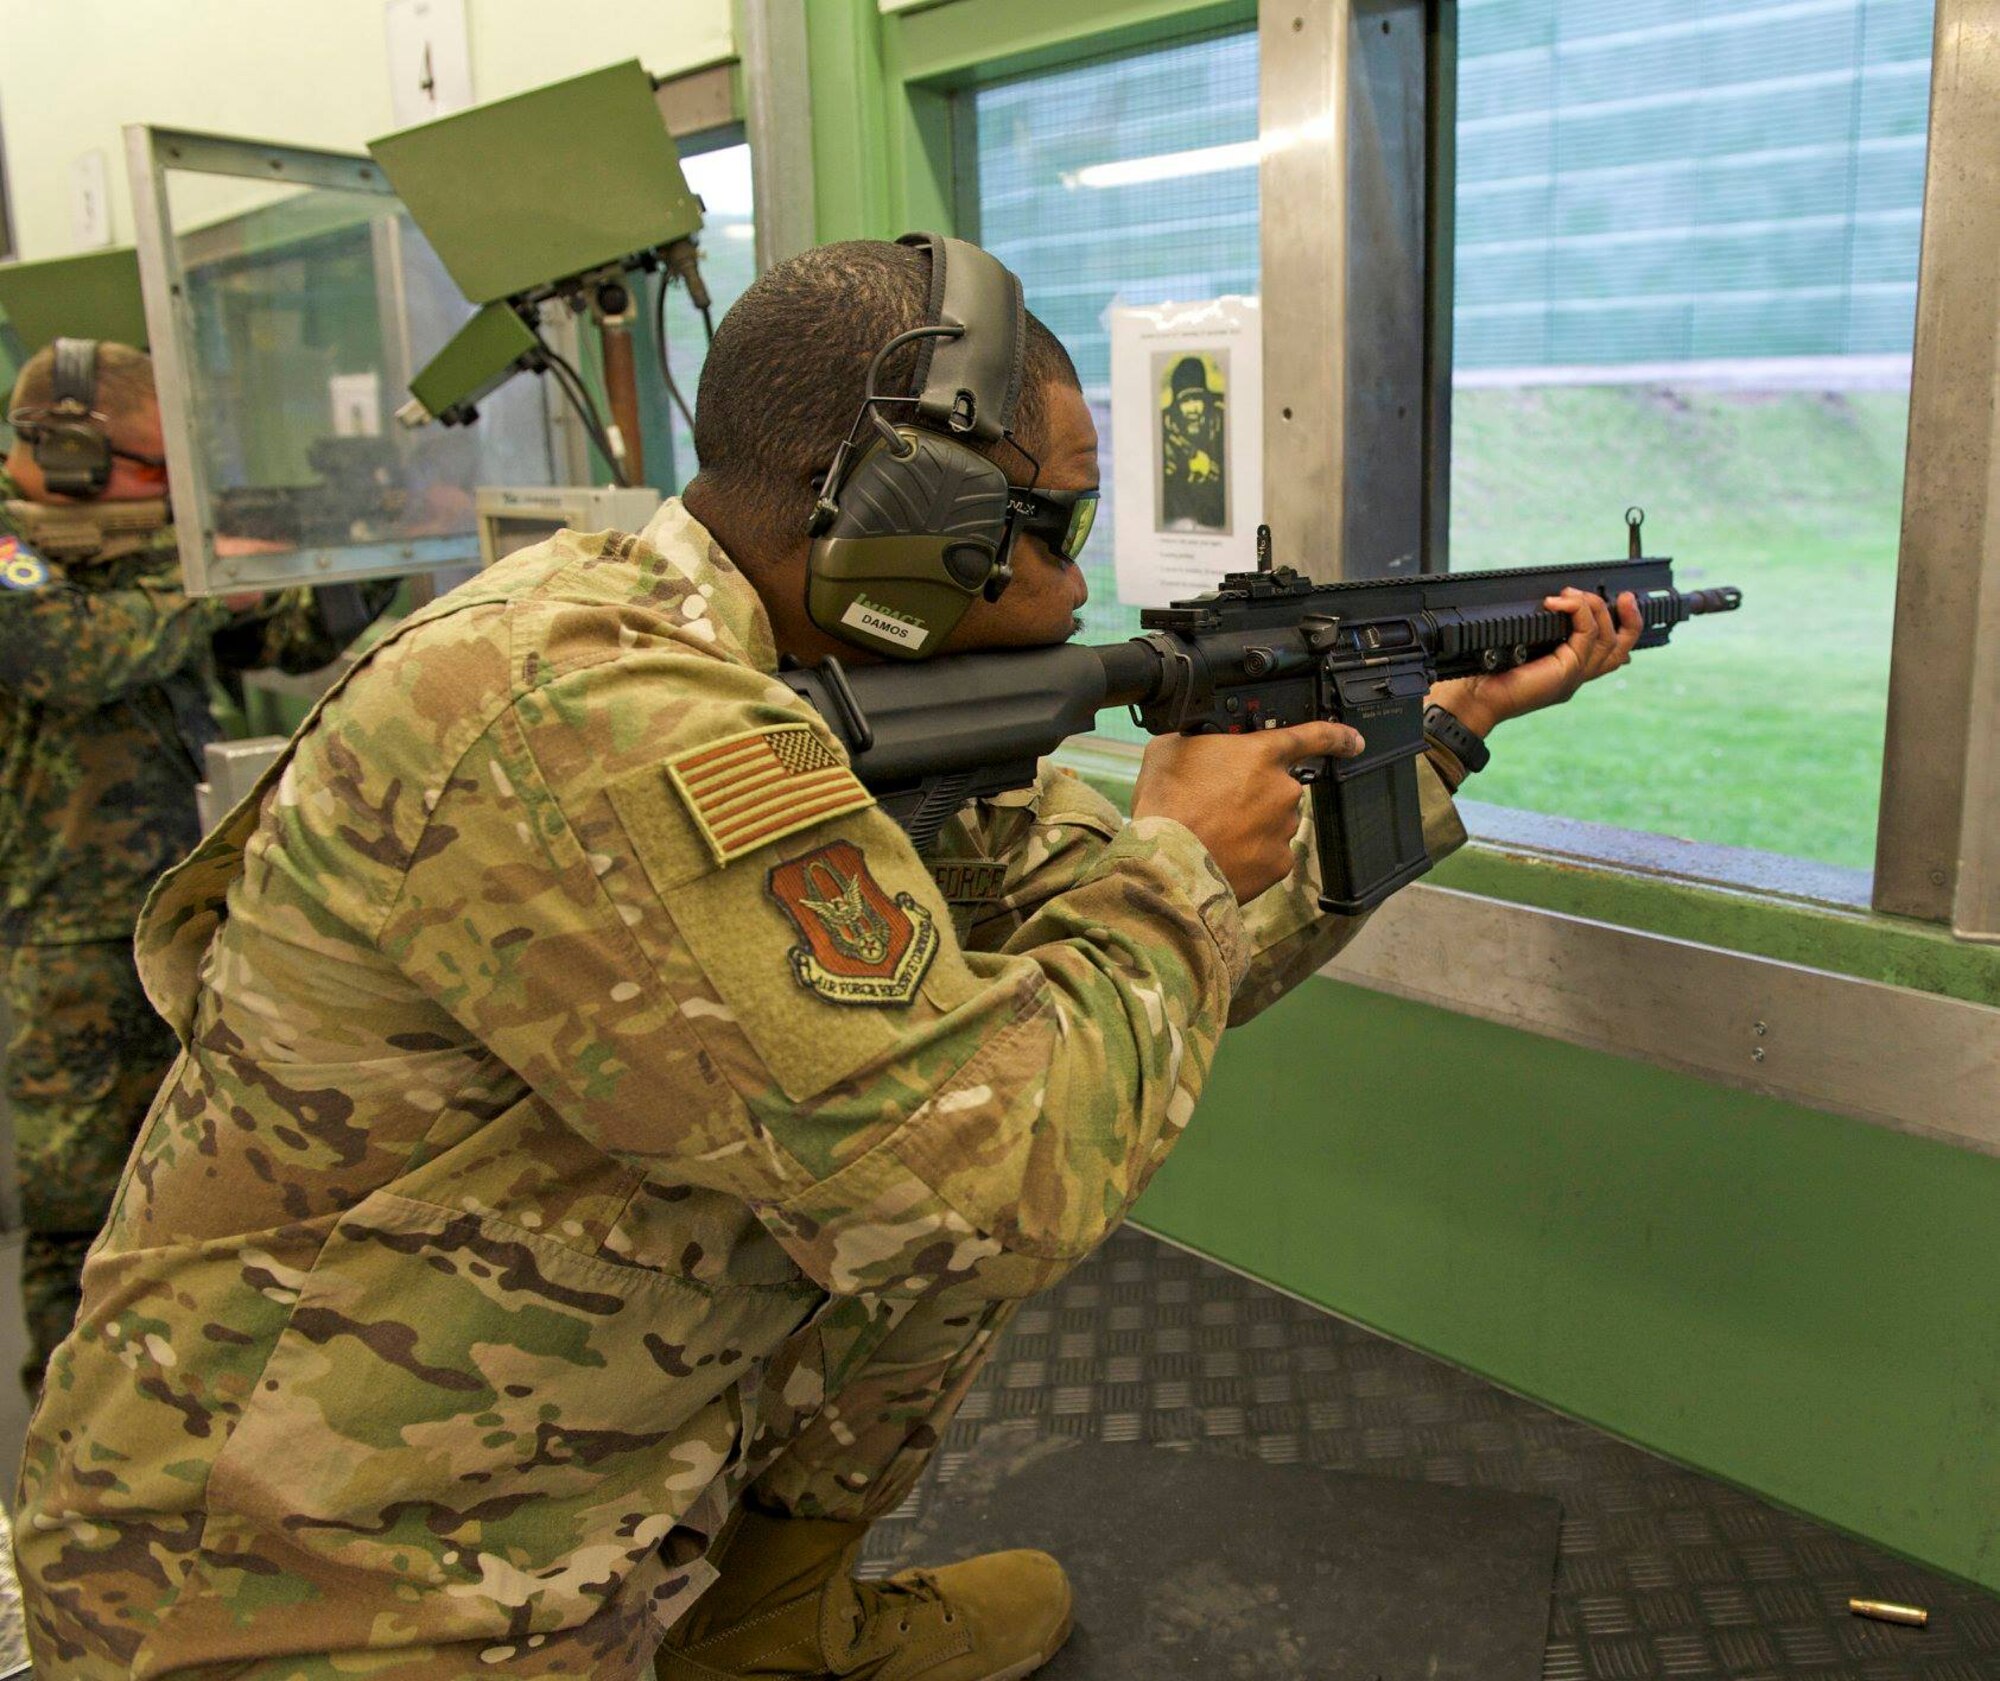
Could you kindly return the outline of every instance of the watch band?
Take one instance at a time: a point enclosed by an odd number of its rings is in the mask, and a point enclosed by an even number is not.
[[[1423,722],[1424,733],[1455,756],[1469,774],[1479,772],[1489,763],[1491,755],[1487,744],[1446,709],[1434,704],[1427,707]]]

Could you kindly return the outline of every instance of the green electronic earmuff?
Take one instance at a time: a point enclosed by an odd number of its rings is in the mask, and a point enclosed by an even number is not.
[[[996,599],[1011,578],[1008,553],[1012,514],[1007,474],[999,464],[968,446],[1009,437],[1021,390],[1026,336],[1025,309],[1019,280],[991,255],[964,241],[915,233],[898,242],[926,249],[932,262],[926,325],[893,337],[871,361],[860,415],[829,467],[810,526],[807,609],[815,626],[857,647],[894,659],[921,659],[935,654],[975,598]],[[922,344],[914,397],[895,397],[875,390],[883,362],[897,349],[912,342]],[[894,423],[881,412],[889,404],[913,408],[912,418]]]

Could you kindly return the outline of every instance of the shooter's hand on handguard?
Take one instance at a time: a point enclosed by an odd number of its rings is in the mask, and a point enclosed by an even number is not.
[[[1434,683],[1427,700],[1449,711],[1462,725],[1483,737],[1498,723],[1569,700],[1582,685],[1626,665],[1643,629],[1635,597],[1628,591],[1617,598],[1617,623],[1607,605],[1597,594],[1572,588],[1543,600],[1544,607],[1569,614],[1575,627],[1569,640],[1548,656],[1492,673]]]

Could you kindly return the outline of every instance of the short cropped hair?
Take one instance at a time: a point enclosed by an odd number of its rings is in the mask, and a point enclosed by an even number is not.
[[[94,407],[113,425],[140,417],[157,400],[152,365],[149,355],[124,344],[104,340],[98,346]],[[55,346],[51,344],[37,351],[23,366],[14,386],[9,411],[47,408],[54,400]]]
[[[694,426],[695,450],[705,487],[727,494],[739,515],[773,543],[803,542],[820,478],[860,410],[869,362],[888,340],[925,322],[931,261],[923,250],[884,241],[848,241],[819,246],[774,266],[746,290],[720,323],[701,374]],[[1015,433],[1035,455],[1045,454],[1048,386],[1080,384],[1073,362],[1053,332],[1030,313]],[[902,348],[884,364],[878,391],[913,396],[921,342]],[[1015,473],[1026,465],[1001,443],[989,449]]]

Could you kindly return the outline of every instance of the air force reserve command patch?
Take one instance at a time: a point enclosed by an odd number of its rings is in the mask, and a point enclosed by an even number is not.
[[[867,807],[874,800],[838,753],[826,745],[808,724],[798,723],[748,731],[684,753],[667,762],[668,774],[718,865],[723,865],[812,825]]]
[[[19,591],[39,590],[49,583],[52,573],[47,562],[18,538],[10,535],[0,535],[0,586]]]
[[[850,842],[839,840],[772,869],[768,879],[769,890],[805,940],[788,954],[798,984],[824,998],[837,1003],[907,1005],[914,997],[939,947],[939,935],[934,918],[907,892],[891,898],[875,881],[860,850]]]

